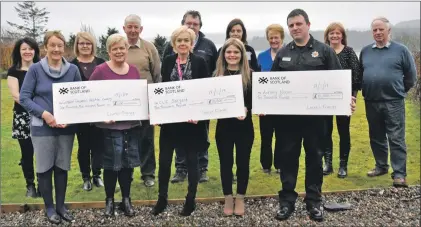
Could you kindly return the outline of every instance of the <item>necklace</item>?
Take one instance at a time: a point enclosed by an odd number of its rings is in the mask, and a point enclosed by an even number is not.
[[[234,74],[231,74],[231,70],[227,70],[230,75],[234,75],[238,74],[238,71],[240,70],[236,70]]]

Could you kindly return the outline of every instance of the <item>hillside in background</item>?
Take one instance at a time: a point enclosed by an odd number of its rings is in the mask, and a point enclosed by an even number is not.
[[[400,22],[393,26],[392,27],[392,38],[399,41],[401,37],[406,36],[415,37],[418,41],[420,38],[420,20],[412,20],[410,21],[406,21]],[[348,45],[352,47],[357,51],[361,50],[364,46],[369,44],[373,42],[372,34],[368,27],[366,31],[347,30],[348,41]],[[268,48],[268,43],[265,37],[265,30],[259,30],[257,31],[248,31],[248,41],[250,46],[251,46],[256,50],[263,50]],[[206,37],[213,41],[218,47],[224,42],[225,38],[225,33],[207,33]],[[320,41],[324,41],[324,31],[320,30],[311,31],[312,36]],[[284,42],[287,43],[293,40],[289,35],[287,29]],[[420,49],[419,40],[418,42],[417,49]]]

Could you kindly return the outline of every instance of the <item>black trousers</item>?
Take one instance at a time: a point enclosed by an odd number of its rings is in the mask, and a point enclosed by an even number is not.
[[[233,177],[232,170],[234,162],[234,146],[235,144],[236,156],[236,162],[237,170],[236,174],[237,178],[237,194],[245,195],[247,190],[249,178],[249,174],[250,156],[254,139],[254,132],[251,117],[247,117],[243,123],[236,119],[229,119],[218,120],[215,136],[220,162],[220,174],[223,192],[224,195],[229,195],[233,194],[232,187],[232,179]],[[228,125],[224,124],[228,120]],[[239,124],[229,124],[234,122]]]
[[[155,133],[154,126],[150,125],[150,121],[142,121],[142,131],[141,138],[139,141],[139,156],[141,163],[141,179],[144,180],[148,178],[150,178],[154,179],[155,177],[156,164],[155,155],[155,148],[154,137]]]
[[[77,137],[79,146],[77,155],[81,174],[83,179],[90,179],[91,177],[90,173],[92,167],[92,175],[95,177],[99,177],[101,174],[102,163],[103,159],[104,143],[104,138],[102,129],[98,128],[93,125],[87,124],[82,124],[78,126]]]
[[[351,146],[350,135],[350,120],[351,118],[347,116],[336,116],[336,122],[339,136],[340,140],[340,160],[343,161],[347,162],[348,160],[349,155]],[[324,149],[323,149],[325,153],[332,153],[333,149],[332,133],[333,131],[333,116],[327,116],[326,119],[326,131],[327,129],[326,137],[324,141]]]
[[[325,133],[325,125],[326,117],[322,116],[278,116],[278,121],[276,125],[280,135],[276,140],[280,140],[280,154],[282,158],[280,162],[281,172],[280,176],[282,184],[282,189],[279,193],[280,204],[289,205],[294,205],[297,197],[295,190],[299,165],[299,159],[301,152],[301,145],[303,141],[305,153],[305,184],[306,196],[304,200],[306,204],[319,205],[321,202],[321,192],[323,180],[322,158],[320,150],[321,142]]]
[[[25,178],[27,186],[30,185],[34,185],[35,178],[34,173],[34,164],[33,159],[34,161],[34,151],[31,138],[30,137],[26,139],[20,139],[18,140],[21,150],[21,159],[19,164],[22,168],[23,174]]]
[[[176,147],[175,143],[171,137],[172,135],[166,132],[161,128],[160,132],[159,149],[159,168],[158,172],[159,192],[159,197],[168,197],[168,189],[170,178],[171,172],[171,168],[174,150],[180,147]],[[185,151],[188,177],[188,190],[187,197],[195,199],[197,190],[199,174],[198,158],[197,154],[198,150],[194,146],[190,146],[187,144],[181,148]]]
[[[279,153],[279,149],[278,146],[280,145],[275,144],[275,148],[272,152],[272,141],[273,135],[275,131],[274,116],[260,116],[259,119],[260,124],[261,146],[260,160],[262,168],[265,169],[271,169],[272,163],[273,160],[273,165],[275,169],[280,169],[279,165],[280,159]]]

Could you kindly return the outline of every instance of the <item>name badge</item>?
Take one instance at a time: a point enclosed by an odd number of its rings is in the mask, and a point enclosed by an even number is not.
[[[248,60],[250,61],[251,59],[251,54],[253,53],[249,52],[246,52]]]
[[[282,61],[291,61],[291,57],[284,57],[283,56]]]

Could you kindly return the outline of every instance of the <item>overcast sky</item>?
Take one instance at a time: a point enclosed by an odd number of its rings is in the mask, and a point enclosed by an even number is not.
[[[158,35],[170,36],[172,31],[179,25],[185,11],[192,9],[200,11],[202,15],[203,25],[202,29],[203,33],[225,32],[226,27],[230,20],[237,17],[243,20],[247,30],[264,30],[266,26],[272,23],[279,23],[286,28],[286,18],[289,12],[295,8],[302,8],[308,13],[312,30],[325,29],[330,22],[337,21],[342,22],[347,29],[368,29],[372,19],[377,16],[385,16],[394,24],[404,20],[420,19],[420,2],[293,2],[171,2],[54,2],[37,2],[38,6],[46,8],[50,13],[47,26],[49,30],[57,29],[62,31],[67,38],[70,33],[78,33],[81,23],[87,24],[92,26],[97,36],[105,33],[107,27],[115,27],[123,34],[122,27],[126,16],[132,13],[140,15],[144,29],[141,36],[149,39]],[[1,25],[5,26],[6,20],[14,22],[21,23],[13,7],[18,4],[15,2],[1,2]]]

